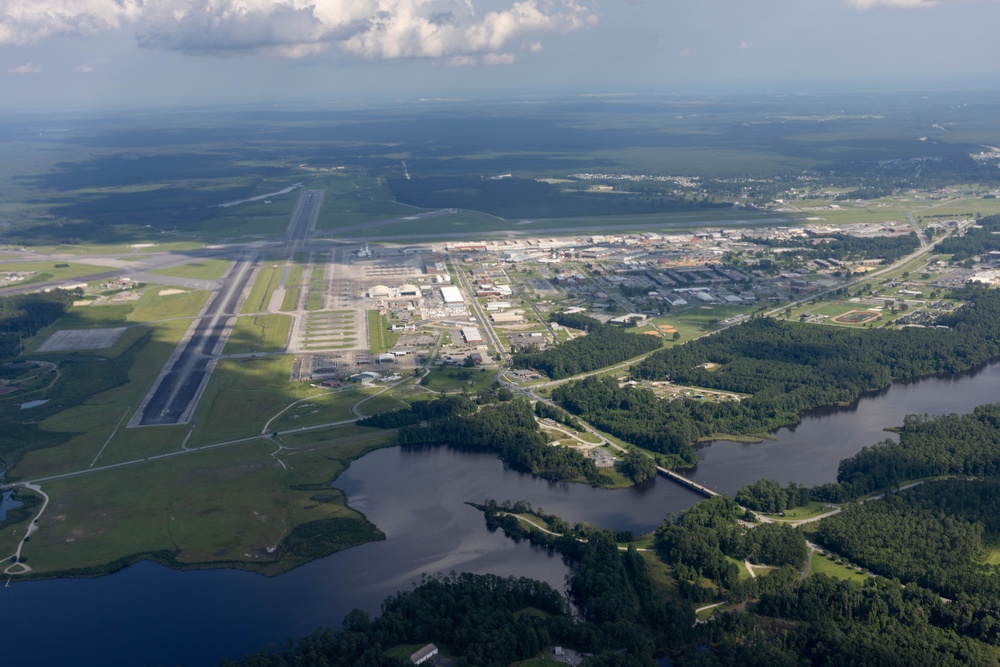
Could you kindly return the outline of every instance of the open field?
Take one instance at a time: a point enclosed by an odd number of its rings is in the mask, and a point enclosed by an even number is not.
[[[277,266],[261,266],[253,286],[243,305],[242,310],[243,314],[249,314],[267,311],[273,294],[281,277],[281,268]]]
[[[863,324],[877,320],[881,315],[879,312],[852,310],[831,319],[835,322],[847,324]]]
[[[159,453],[159,446],[177,447],[181,436],[162,441],[160,435],[141,437],[133,430],[116,428],[123,416],[132,414],[188,326],[186,320],[171,320],[153,328],[139,327],[131,329],[109,350],[46,356],[51,361],[59,360],[60,377],[44,395],[52,400],[34,410],[33,415],[40,427],[37,435],[31,436],[37,446],[49,444],[26,453],[22,461],[7,477],[13,478],[32,478],[86,468],[98,459],[103,464],[123,451],[125,460],[135,458],[135,443]]]
[[[482,368],[469,368],[447,367],[433,369],[420,381],[420,385],[438,393],[457,393],[466,392],[472,395],[484,389],[488,389],[494,383],[494,374]]]
[[[285,349],[291,324],[291,318],[286,315],[273,314],[269,315],[239,316],[222,353],[226,354],[280,352]]]
[[[810,575],[823,574],[830,577],[845,580],[851,580],[859,582],[863,582],[869,578],[866,574],[859,572],[853,568],[836,562],[829,557],[818,552],[813,552],[812,557]]]
[[[275,446],[262,440],[228,448],[209,450],[121,469],[49,483],[44,486],[53,500],[26,553],[36,575],[65,571],[100,573],[111,563],[125,564],[146,553],[177,567],[216,564],[250,567],[274,574],[312,558],[330,548],[285,543],[293,527],[311,522],[336,520],[325,537],[329,546],[342,548],[378,537],[377,530],[347,506],[343,494],[325,485],[344,467],[337,456],[356,457],[367,448],[356,445],[338,453],[336,444],[288,454],[287,470],[274,459]]]
[[[57,261],[53,262],[43,261],[1,261],[0,266],[0,275],[9,274],[26,274],[23,280],[12,283],[12,285],[25,285],[48,281],[67,280],[87,275],[107,272],[113,270],[111,267],[85,263]]]
[[[271,356],[220,360],[204,393],[195,415],[196,426],[190,445],[204,444],[259,434],[267,421],[285,406],[316,390],[306,386],[289,383],[292,361],[292,356]]]
[[[386,352],[394,347],[399,337],[399,332],[390,331],[388,321],[377,311],[371,309],[368,313],[369,345],[371,353],[377,353]]]
[[[798,507],[787,509],[780,515],[767,515],[778,521],[795,521],[812,518],[826,513],[831,511],[833,507],[826,503],[821,503],[813,501],[802,507]]]
[[[216,280],[221,278],[230,265],[231,261],[218,259],[204,259],[169,268],[150,271],[152,274],[200,280]]]
[[[330,423],[347,421],[356,418],[351,409],[354,404],[368,396],[373,390],[353,387],[335,391],[316,389],[306,386],[302,391],[306,400],[300,400],[276,417],[269,426],[269,431],[284,431]],[[273,417],[279,412],[274,409],[268,418]],[[288,404],[279,406],[284,409]]]

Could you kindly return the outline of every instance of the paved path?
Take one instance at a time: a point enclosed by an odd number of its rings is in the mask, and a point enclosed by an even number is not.
[[[30,573],[31,567],[24,563],[20,562],[22,551],[25,543],[38,528],[37,524],[44,513],[49,503],[49,496],[43,492],[40,486],[36,484],[28,483],[24,487],[40,494],[43,498],[43,503],[41,508],[33,521],[29,524],[24,536],[19,543],[16,551],[9,560],[13,559],[15,562],[5,568],[3,573],[7,575],[20,575]]]

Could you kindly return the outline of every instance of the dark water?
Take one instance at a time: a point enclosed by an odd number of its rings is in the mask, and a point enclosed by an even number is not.
[[[642,532],[657,526],[668,512],[685,509],[700,497],[662,479],[641,490],[605,491],[578,485],[553,484],[505,469],[494,456],[436,448],[422,451],[379,450],[354,463],[336,483],[349,494],[351,505],[362,511],[387,534],[388,540],[345,551],[273,579],[231,570],[176,572],[147,562],[99,579],[15,583],[0,592],[0,610],[5,610],[1,650],[5,664],[208,665],[310,632],[320,626],[337,628],[344,614],[356,607],[376,612],[382,599],[420,579],[421,573],[464,571],[530,576],[561,589],[567,569],[561,559],[524,543],[517,544],[485,529],[481,514],[463,503],[487,499],[524,500],[573,522],[587,521],[601,527]],[[898,384],[847,409],[823,411],[805,418],[797,428],[779,430],[774,441],[751,445],[721,442],[700,451],[702,460],[694,474],[698,480],[732,495],[743,484],[764,477],[810,484],[834,480],[839,460],[887,436],[882,428],[900,424],[907,413],[967,412],[977,405],[1000,400],[1000,363],[971,375]]]
[[[12,498],[13,492],[9,491],[0,495],[0,521],[4,520],[8,511],[22,506],[22,504]]]
[[[971,412],[977,405],[1000,402],[1000,363],[993,363],[974,373],[943,377],[935,377],[893,385],[883,392],[863,397],[849,408],[819,410],[803,419],[797,427],[777,430],[774,440],[753,444],[718,441],[699,451],[699,465],[688,476],[711,488],[732,495],[742,486],[762,478],[772,478],[784,484],[791,481],[809,485],[835,481],[839,461],[856,453],[863,447],[896,436],[882,429],[901,425],[906,414],[927,414],[934,415]]]
[[[658,525],[667,512],[680,510],[699,500],[693,493],[662,480],[643,490],[604,491],[578,485],[553,484],[508,470],[492,455],[464,453],[443,447],[416,452],[389,449],[377,451],[354,463],[336,484],[350,495],[350,501],[386,533],[388,540],[347,550],[272,579],[250,573],[228,570],[177,572],[145,562],[99,579],[12,583],[9,589],[0,588],[0,610],[11,610],[4,617],[1,650],[4,664],[41,665],[99,664],[106,665],[176,664],[206,665],[308,633],[321,626],[338,628],[342,617],[354,607],[376,612],[383,598],[408,587],[424,573],[463,571],[523,576],[544,580],[561,591],[567,569],[560,557],[487,531],[481,513],[463,503],[491,499],[525,500],[573,521],[587,520],[601,527],[646,531]]]

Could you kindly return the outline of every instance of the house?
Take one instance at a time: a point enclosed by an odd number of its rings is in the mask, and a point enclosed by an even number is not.
[[[438,648],[433,644],[429,644],[410,655],[410,659],[413,664],[416,665],[422,664],[434,656],[438,654]]]

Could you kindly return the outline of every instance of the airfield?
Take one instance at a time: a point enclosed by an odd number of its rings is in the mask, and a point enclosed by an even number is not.
[[[582,149],[580,161],[539,167],[530,155],[516,179],[493,179],[493,163],[460,159],[409,160],[413,183],[397,174],[398,159],[382,156],[374,169],[346,138],[361,125],[322,141],[255,143],[272,162],[245,163],[245,134],[225,143],[225,167],[203,172],[197,132],[182,157],[146,147],[151,173],[109,172],[89,157],[89,147],[60,139],[69,163],[4,185],[7,198],[26,203],[3,214],[37,232],[33,242],[0,247],[0,295],[61,288],[79,290],[72,307],[21,343],[21,362],[5,368],[0,398],[8,436],[2,454],[10,457],[5,483],[34,482],[52,500],[24,552],[34,577],[81,568],[92,574],[156,551],[174,567],[234,564],[276,574],[311,558],[308,554],[275,554],[292,529],[333,518],[359,526],[365,521],[329,486],[353,459],[393,441],[393,434],[357,425],[359,418],[446,393],[475,395],[499,379],[518,393],[547,392],[556,384],[529,370],[504,367],[514,349],[546,349],[585,334],[549,321],[551,312],[568,311],[624,325],[673,347],[760,314],[830,327],[918,326],[959,306],[946,294],[991,268],[960,266],[930,251],[934,241],[972,227],[977,216],[1000,212],[1000,198],[978,186],[896,193],[873,200],[844,199],[852,193],[799,177],[739,183],[738,202],[725,208],[733,183],[653,175],[641,151],[603,154],[596,145]],[[807,233],[902,240],[915,231],[921,246],[898,260],[795,257]],[[698,387],[657,386],[663,400],[740,400]],[[697,172],[701,154],[670,147],[672,169]],[[620,161],[619,175],[581,173],[578,163],[606,158]],[[718,163],[737,176],[749,164],[784,165],[778,158],[756,153],[740,164]],[[25,532],[22,522],[0,537],[0,553],[13,553]],[[543,192],[543,211],[517,210],[532,192]],[[665,211],[646,211],[648,191],[658,192]],[[423,121],[450,137],[447,121]],[[74,208],[62,212],[55,204],[71,198]],[[625,367],[601,371],[621,380]],[[470,145],[467,156],[493,155]],[[411,150],[437,155],[431,143]],[[460,205],[476,191],[475,206]],[[556,435],[569,447],[580,440]]]

